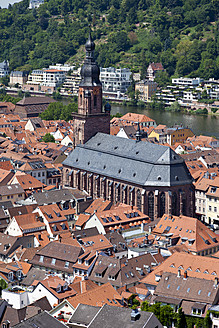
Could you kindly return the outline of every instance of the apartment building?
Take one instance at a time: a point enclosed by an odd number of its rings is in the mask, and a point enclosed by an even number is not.
[[[9,75],[10,71],[9,70],[9,62],[6,60],[4,60],[4,61],[0,63],[0,78],[1,78],[5,76]]]
[[[152,95],[155,94],[155,93],[157,89],[157,83],[149,80],[143,80],[135,84],[135,92],[139,91],[139,99],[143,100],[141,101],[146,101],[146,102],[151,100]]]
[[[130,70],[126,68],[122,68],[116,69],[112,67],[107,67],[109,68],[100,68],[100,81],[102,82],[103,90],[104,91],[125,93],[130,85],[131,83],[130,79],[131,75],[132,74]]]

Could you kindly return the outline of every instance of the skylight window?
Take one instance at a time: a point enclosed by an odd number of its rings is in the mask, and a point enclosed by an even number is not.
[[[177,290],[180,290],[180,286],[179,287],[178,285]]]
[[[211,296],[211,292],[208,292],[208,297],[210,297]]]
[[[200,295],[202,290],[199,290],[198,293],[198,295]]]
[[[167,287],[168,290],[170,288],[170,284],[168,284]]]
[[[189,287],[187,290],[187,293],[189,293],[190,289]]]
[[[160,229],[162,227],[162,223],[159,227]]]
[[[174,228],[177,229],[179,227],[177,226]]]

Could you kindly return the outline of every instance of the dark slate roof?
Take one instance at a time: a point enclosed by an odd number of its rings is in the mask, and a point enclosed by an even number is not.
[[[105,176],[143,186],[169,186],[187,184],[191,184],[192,178],[182,158],[173,151],[170,147],[149,143],[144,141],[138,142],[134,140],[127,139],[101,133],[98,133],[83,145],[78,145],[66,159],[62,164],[70,167],[83,170],[88,171]]]
[[[42,312],[42,313],[36,315],[14,326],[14,327],[19,328],[31,328],[35,327],[46,328],[50,327],[57,328],[62,328],[67,327],[62,323],[60,322],[56,319],[46,312]]]
[[[60,190],[53,190],[37,193],[34,194],[34,197],[36,201],[39,206],[47,204],[58,203],[59,203],[62,201],[68,201],[72,199],[73,199],[72,193],[68,190],[66,189],[62,189]]]
[[[92,319],[93,319],[100,309],[100,307],[88,305],[83,304],[79,304],[76,309],[74,313],[69,321],[70,323],[74,323],[82,325],[88,326]]]
[[[41,270],[37,268],[32,267],[29,271],[26,276],[22,281],[22,285],[29,286],[31,286],[35,279],[36,280],[40,281],[44,279],[45,279],[47,275],[46,271]]]
[[[152,328],[156,327],[160,328],[163,327],[154,314],[150,312],[140,311],[140,317],[135,321],[131,321],[131,316],[132,310],[128,308],[123,308],[109,305],[105,304],[96,316],[89,326],[89,328],[103,328],[101,327],[110,328],[119,328],[123,327],[130,328]]]

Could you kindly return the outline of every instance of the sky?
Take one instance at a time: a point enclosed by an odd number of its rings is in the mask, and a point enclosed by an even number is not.
[[[22,0],[0,0],[0,7],[3,8],[8,8],[8,4],[11,3],[9,4],[13,4]]]

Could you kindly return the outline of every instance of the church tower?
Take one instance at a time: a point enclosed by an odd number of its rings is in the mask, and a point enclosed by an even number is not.
[[[85,45],[86,53],[86,58],[82,67],[81,72],[81,82],[79,86],[78,101],[78,113],[72,113],[73,121],[75,141],[75,146],[78,144],[83,144],[96,134],[98,132],[110,134],[110,109],[111,109],[109,104],[105,106],[105,110],[103,112],[102,103],[102,85],[99,79],[100,70],[94,59],[94,53],[95,45],[92,39],[90,31],[88,39]]]

